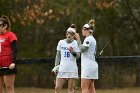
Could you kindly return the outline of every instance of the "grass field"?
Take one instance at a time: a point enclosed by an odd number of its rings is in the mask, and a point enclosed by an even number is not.
[[[138,88],[130,88],[116,89],[97,89],[96,92],[99,93],[140,93],[140,87]],[[35,88],[16,88],[15,91],[16,89],[16,93],[54,93],[54,89],[49,89]],[[63,93],[67,93],[67,89],[63,89],[62,92]],[[81,93],[81,91],[80,90],[76,90],[75,93]]]

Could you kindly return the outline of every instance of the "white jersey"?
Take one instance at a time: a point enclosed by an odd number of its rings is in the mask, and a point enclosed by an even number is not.
[[[78,66],[77,68],[76,58],[72,55],[68,49],[70,47],[72,47],[75,52],[79,52],[78,44],[76,40],[72,41],[74,42],[68,43],[67,44],[66,39],[62,40],[60,40],[57,47],[57,50],[61,52],[61,59],[60,63],[59,72],[78,72]]]
[[[96,61],[95,62],[96,48],[96,41],[94,37],[90,35],[91,36],[86,37],[83,43],[83,47],[84,46],[88,47],[88,50],[82,53],[81,54],[81,67],[82,69],[86,69],[98,67],[98,65]]]

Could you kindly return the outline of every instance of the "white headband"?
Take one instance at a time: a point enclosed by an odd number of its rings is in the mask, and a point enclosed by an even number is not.
[[[76,30],[73,28],[69,27],[67,30],[67,32],[71,32],[76,33]]]
[[[89,29],[90,28],[89,24],[86,24],[82,27],[84,28],[88,28]]]
[[[89,29],[90,33],[91,32],[95,31],[91,29],[90,28],[89,24],[86,24],[82,27],[85,28]]]

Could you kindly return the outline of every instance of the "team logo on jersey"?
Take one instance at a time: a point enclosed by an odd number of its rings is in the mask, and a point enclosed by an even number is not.
[[[86,44],[89,44],[89,41],[86,41]]]
[[[5,39],[1,39],[0,37],[0,43],[3,42],[5,42]]]

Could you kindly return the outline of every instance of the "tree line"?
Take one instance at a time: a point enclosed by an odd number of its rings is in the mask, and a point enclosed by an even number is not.
[[[11,22],[11,27],[12,31],[16,33],[18,38],[18,56],[19,58],[28,57],[54,57],[56,52],[56,47],[59,40],[65,38],[65,34],[67,29],[72,23],[76,24],[77,28],[77,32],[81,34],[81,27],[91,19],[95,19],[96,23],[96,30],[94,34],[94,36],[97,41],[97,54],[109,40],[110,44],[106,50],[103,54],[104,55],[110,56],[135,55],[139,55],[140,53],[140,43],[139,39],[140,35],[140,1],[138,0],[1,0],[0,5],[0,15],[6,15],[10,18]]]

